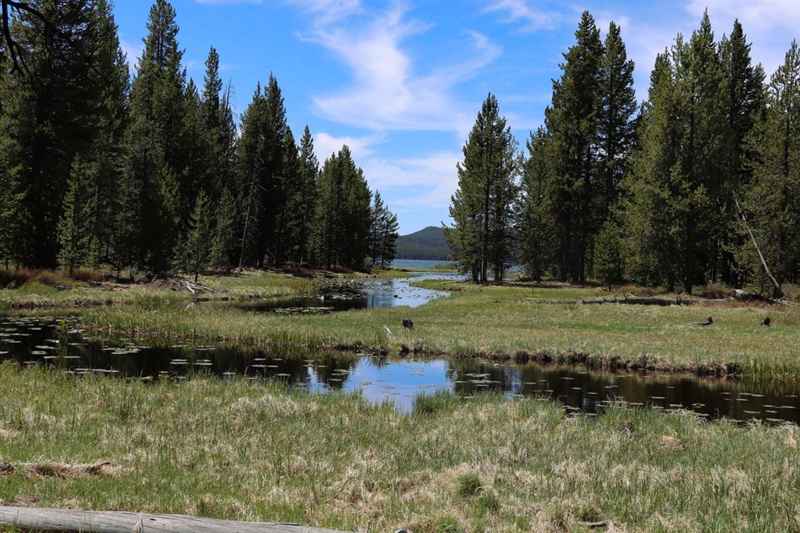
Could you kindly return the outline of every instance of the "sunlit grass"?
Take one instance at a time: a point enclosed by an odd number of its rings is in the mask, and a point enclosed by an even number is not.
[[[36,463],[90,464],[104,460],[112,463],[109,475],[58,478],[24,474],[0,475],[0,499],[3,503],[105,510],[194,514],[228,519],[291,522],[349,530],[391,531],[402,526],[417,532],[434,532],[449,524],[456,531],[579,531],[583,522],[607,522],[619,531],[791,531],[800,527],[798,431],[796,427],[737,426],[726,422],[704,423],[687,414],[667,414],[643,410],[614,409],[599,418],[568,418],[556,403],[528,399],[511,401],[489,394],[468,400],[442,396],[427,400],[414,416],[399,415],[390,405],[372,406],[360,398],[341,394],[313,396],[274,385],[195,379],[183,384],[146,384],[99,378],[75,379],[38,370],[20,372],[7,365],[0,368],[4,393],[0,408],[0,459],[13,465]]]
[[[746,373],[772,374],[776,378],[794,379],[800,375],[796,346],[800,343],[800,312],[795,306],[739,307],[608,305],[552,304],[542,300],[590,297],[602,289],[557,289],[489,286],[480,288],[462,283],[452,296],[415,309],[402,308],[353,311],[323,315],[286,316],[242,310],[234,305],[200,304],[188,307],[180,304],[145,307],[139,304],[85,310],[85,323],[100,330],[173,342],[191,337],[247,346],[269,345],[277,337],[294,339],[299,345],[386,348],[397,351],[404,345],[423,353],[469,356],[476,355],[513,357],[517,352],[560,354],[586,354],[598,362],[615,360],[640,362],[657,368],[690,370],[705,365],[734,363]],[[405,330],[401,324],[405,317],[414,320],[414,330]],[[710,314],[715,318],[713,327],[697,326]],[[759,324],[769,314],[774,325],[767,329]]]

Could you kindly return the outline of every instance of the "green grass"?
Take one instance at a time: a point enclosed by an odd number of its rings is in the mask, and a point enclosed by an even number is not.
[[[152,306],[153,302],[168,304],[192,301],[192,294],[182,288],[175,290],[176,285],[157,282],[149,284],[124,284],[108,282],[97,284],[66,278],[63,274],[44,271],[45,282],[35,278],[26,281],[18,287],[0,289],[0,309],[13,309],[82,308],[95,306],[128,304]],[[199,282],[213,290],[199,294],[205,300],[231,300],[296,296],[313,292],[317,283],[312,279],[295,277],[285,274],[266,272],[246,271],[242,273],[220,276],[201,276]]]
[[[0,366],[3,400],[0,404],[0,461],[17,466],[17,473],[0,476],[1,503],[103,510],[193,514],[226,519],[292,522],[349,530],[389,531],[403,526],[417,532],[452,531],[581,531],[581,522],[608,521],[619,531],[792,531],[800,528],[798,429],[792,426],[738,426],[727,422],[704,423],[688,414],[669,414],[643,410],[614,409],[598,418],[568,418],[556,403],[528,399],[511,401],[492,395],[436,402],[436,408],[410,417],[399,414],[389,405],[371,406],[359,397],[346,395],[314,396],[273,385],[199,378],[182,384],[146,384],[98,378],[76,380],[53,372]],[[91,464],[101,461],[112,463],[106,474],[50,476],[26,472],[24,464]]]
[[[598,365],[619,361],[668,370],[690,371],[731,363],[749,374],[768,375],[776,379],[796,379],[800,374],[796,347],[800,342],[800,311],[797,306],[751,307],[738,306],[708,307],[701,305],[686,306],[590,305],[541,303],[545,300],[585,298],[604,294],[601,288],[541,288],[488,286],[482,287],[448,282],[443,286],[458,289],[452,296],[415,309],[399,308],[317,315],[288,316],[252,313],[230,305],[199,304],[188,308],[180,303],[155,307],[138,304],[82,310],[85,322],[98,330],[142,337],[149,342],[177,342],[191,337],[242,346],[269,347],[278,340],[289,339],[300,347],[382,347],[394,351],[405,345],[422,353],[464,356],[512,357],[518,352],[549,355],[567,362],[585,360]],[[695,325],[712,314],[716,324],[707,328]],[[414,331],[403,330],[401,323],[407,317],[415,322]],[[771,328],[760,327],[761,320],[768,315],[774,320]]]
[[[557,362],[580,362],[599,367],[644,367],[672,371],[722,372],[733,368],[753,378],[779,380],[800,379],[800,359],[795,348],[800,344],[800,308],[796,305],[777,306],[713,305],[699,304],[689,306],[587,305],[567,302],[618,295],[597,287],[544,287],[535,285],[481,286],[452,281],[417,281],[424,287],[451,290],[453,295],[416,309],[401,308],[343,312],[326,315],[285,315],[253,312],[239,308],[237,302],[253,299],[288,297],[313,293],[321,283],[332,282],[266,272],[247,272],[233,276],[203,277],[200,282],[214,290],[203,295],[211,302],[192,304],[188,293],[151,285],[105,288],[80,285],[65,291],[48,286],[0,290],[0,307],[38,302],[50,313],[47,303],[80,315],[88,327],[110,336],[133,337],[155,345],[173,344],[188,340],[223,343],[243,348],[265,348],[298,353],[327,349],[371,348],[398,351],[405,345],[418,353],[462,357],[481,356],[503,359],[528,354],[535,360],[550,358]],[[73,302],[113,302],[124,305],[96,306],[69,306]],[[706,328],[695,325],[710,315],[714,317],[714,326]],[[403,330],[402,319],[414,320],[414,331]],[[773,328],[760,327],[763,317],[771,316]],[[382,271],[377,276],[405,275],[397,271]],[[333,282],[346,282],[354,276],[343,275]]]

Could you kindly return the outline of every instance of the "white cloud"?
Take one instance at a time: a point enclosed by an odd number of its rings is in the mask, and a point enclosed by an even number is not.
[[[520,24],[521,31],[533,31],[543,29],[552,29],[561,16],[557,13],[552,11],[546,11],[534,6],[529,0],[491,0],[484,9],[485,12],[503,14],[502,21],[511,24]]]
[[[128,63],[131,69],[135,69],[144,50],[144,44],[141,42],[132,42],[121,40],[120,45],[127,58]]]
[[[738,18],[747,30],[749,28],[753,31],[763,31],[778,28],[783,28],[795,31],[800,24],[800,3],[796,0],[689,0],[687,7],[688,11],[697,17],[701,16],[706,7],[712,16],[730,19]]]
[[[376,148],[387,140],[383,135],[372,135],[360,137],[333,135],[323,131],[315,136],[315,147],[318,158],[324,160],[346,144],[350,148],[357,165],[363,169],[371,188],[391,193],[394,199],[392,206],[403,207],[421,206],[432,208],[446,208],[449,204],[451,195],[455,192],[457,185],[457,175],[456,166],[461,157],[459,152],[441,151],[415,157],[386,158],[378,154]]]
[[[315,25],[320,26],[331,24],[361,12],[363,10],[360,0],[288,0],[289,3],[302,9],[313,17]]]
[[[380,141],[382,137],[372,136],[363,137],[343,136],[336,136],[326,132],[322,132],[315,135],[314,141],[316,154],[319,160],[323,161],[341,149],[343,145],[347,145],[357,163],[373,153],[372,146]]]
[[[415,71],[413,58],[402,46],[405,40],[428,29],[428,25],[407,19],[406,7],[398,5],[376,15],[367,16],[366,24],[354,24],[351,18],[349,26],[317,20],[313,32],[303,38],[325,47],[351,69],[352,83],[342,90],[316,96],[313,101],[317,113],[331,121],[376,131],[401,130],[427,130],[465,132],[472,120],[472,105],[462,105],[454,95],[454,87],[470,78],[500,55],[500,48],[479,32],[469,32],[464,36],[472,43],[472,56],[462,62],[435,69],[424,75]]]
[[[782,61],[792,39],[798,36],[798,27],[800,27],[800,0],[688,0],[686,10],[692,17],[693,27],[696,27],[703,12],[707,7],[718,39],[724,33],[730,33],[734,19],[739,19],[748,38],[752,43],[752,56],[755,61],[763,63],[769,75]]]

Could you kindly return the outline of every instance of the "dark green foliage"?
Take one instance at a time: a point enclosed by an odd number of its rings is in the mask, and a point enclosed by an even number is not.
[[[90,150],[97,138],[104,136],[110,117],[111,98],[120,78],[117,74],[122,68],[115,29],[107,2],[83,0],[39,0],[33,5],[58,31],[50,31],[39,17],[20,11],[13,26],[13,37],[26,51],[26,69],[3,73],[0,77],[0,98],[3,102],[0,124],[0,164],[17,210],[16,217],[21,230],[13,234],[13,256],[22,264],[40,267],[56,266],[58,254],[58,226],[69,174],[75,156]]]
[[[364,261],[369,254],[369,243],[371,212],[371,194],[361,169],[355,165],[348,147],[344,146],[340,151],[326,160],[319,178],[318,199],[315,212],[314,246],[316,262],[327,267],[344,266],[357,269],[364,268]]]
[[[546,111],[546,123],[553,147],[553,205],[558,234],[559,274],[562,279],[584,281],[588,270],[586,264],[597,225],[596,199],[599,194],[600,183],[595,178],[597,163],[595,144],[597,139],[602,100],[603,72],[603,47],[593,17],[584,11],[575,35],[577,41],[564,55],[561,78],[553,83],[552,106]],[[612,169],[603,169],[607,173]]]
[[[633,87],[634,63],[628,59],[625,45],[622,40],[620,27],[611,21],[605,41],[601,65],[601,98],[598,125],[597,143],[599,148],[597,179],[600,188],[599,209],[597,215],[596,224],[602,224],[610,216],[622,192],[622,182],[627,171],[636,136],[636,124],[633,118],[638,108]]]
[[[204,271],[209,265],[211,257],[212,247],[211,239],[212,235],[211,226],[211,208],[206,194],[202,190],[198,196],[190,218],[190,228],[183,250],[184,258],[184,270],[189,273],[194,274],[196,282],[200,272]]]
[[[753,169],[752,183],[746,188],[742,201],[745,216],[772,272],[779,282],[797,282],[800,277],[800,47],[793,41],[783,63],[772,77],[767,92],[767,109],[764,119],[754,129],[750,146],[758,153]],[[745,276],[766,291],[771,286],[756,251],[743,225],[740,227],[743,243],[737,256]]]
[[[237,215],[235,198],[227,186],[223,191],[217,210],[215,218],[216,225],[213,232],[213,240],[210,260],[211,266],[219,268],[224,268],[236,265],[238,261],[238,257],[237,253],[238,249],[236,237],[236,215]]]
[[[444,230],[440,227],[429,226],[419,231],[408,235],[399,236],[396,244],[397,254],[397,258],[403,259],[448,260],[450,251]]]
[[[380,194],[376,192],[374,196],[374,203],[371,212],[370,243],[370,254],[373,266],[378,265],[384,267],[390,264],[394,260],[396,253],[396,244],[399,236],[398,231],[399,227],[396,215],[391,212],[384,204]]]
[[[539,281],[552,268],[555,258],[556,230],[553,217],[552,194],[553,177],[551,165],[552,157],[547,151],[552,147],[544,128],[539,128],[527,142],[528,156],[525,162],[520,195],[517,210],[517,232],[519,239],[519,258],[529,277]]]
[[[624,271],[623,236],[621,229],[615,222],[608,220],[599,233],[596,240],[595,247],[594,268],[597,279],[606,286],[610,288],[614,285],[623,281]]]
[[[455,225],[445,230],[453,254],[460,264],[462,271],[469,272],[474,282],[487,282],[489,277],[489,268],[493,270],[495,280],[499,281],[503,279],[505,268],[512,255],[512,214],[511,207],[516,197],[517,187],[516,181],[517,165],[514,139],[505,119],[500,115],[498,102],[494,95],[489,94],[483,104],[463,151],[464,159],[458,166],[459,184],[451,203],[450,212]]]
[[[84,161],[79,157],[75,157],[70,174],[66,194],[64,198],[63,213],[58,227],[59,253],[59,263],[66,267],[71,275],[78,266],[85,263],[88,257],[93,233],[90,226],[95,196],[92,185],[97,182],[98,167],[95,163]]]
[[[13,24],[13,39],[26,50],[27,70],[12,69],[10,64],[1,64],[0,91],[0,261],[35,267],[110,265],[118,272],[164,274],[177,268],[195,273],[211,265],[220,267],[279,265],[289,259],[299,262],[312,261],[312,238],[317,232],[318,165],[310,132],[306,127],[299,150],[288,126],[281,89],[272,75],[264,91],[259,87],[242,119],[240,139],[230,104],[230,89],[223,92],[219,55],[213,47],[209,50],[202,91],[185,75],[174,8],[168,0],[155,0],[150,9],[144,46],[132,84],[108,0],[37,0],[30,4],[49,21],[47,27],[38,16],[20,10]],[[363,175],[348,155],[337,162],[331,207],[336,237],[324,255],[334,264],[362,268],[369,251],[370,193]]]

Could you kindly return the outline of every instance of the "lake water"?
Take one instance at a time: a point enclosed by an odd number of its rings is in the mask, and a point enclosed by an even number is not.
[[[413,271],[423,271],[435,269],[440,269],[442,266],[453,270],[457,270],[457,265],[454,261],[438,260],[406,259],[396,259],[391,263],[393,268],[403,269]]]
[[[415,287],[412,283],[424,280],[454,280],[463,279],[460,275],[453,273],[412,273],[410,278],[392,279],[368,279],[359,284],[356,290],[337,292],[335,288],[318,295],[308,297],[273,300],[242,304],[240,308],[259,312],[302,313],[306,312],[321,313],[359,309],[406,307],[415,308],[437,299],[448,296],[447,292]]]
[[[16,361],[20,366],[45,366],[74,375],[100,374],[132,378],[183,380],[198,374],[210,374],[224,378],[237,376],[255,380],[277,380],[318,393],[340,390],[360,393],[371,402],[392,402],[402,412],[410,412],[417,396],[450,390],[466,399],[486,391],[500,392],[510,398],[523,396],[549,398],[562,402],[567,410],[595,414],[611,401],[662,409],[687,409],[709,418],[725,417],[738,420],[760,419],[769,422],[800,422],[800,387],[784,388],[780,391],[728,382],[702,380],[689,376],[599,373],[570,367],[547,367],[531,364],[522,366],[499,364],[478,360],[416,360],[365,355],[345,357],[330,355],[308,360],[285,359],[264,353],[245,353],[232,349],[177,346],[165,350],[132,345],[112,345],[84,338],[76,321],[51,318],[0,318],[0,359]]]

